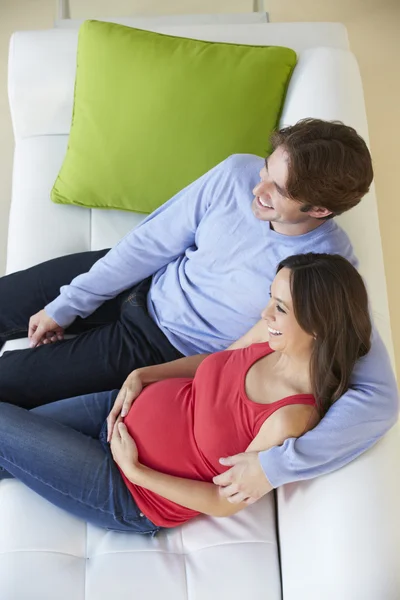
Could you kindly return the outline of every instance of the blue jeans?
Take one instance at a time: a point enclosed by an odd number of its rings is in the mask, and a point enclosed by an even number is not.
[[[50,502],[72,514],[94,524],[111,530],[149,534],[154,534],[160,529],[141,513],[128,489],[112,456],[107,441],[106,419],[119,392],[115,390],[71,398],[28,410],[6,403],[0,403],[0,479],[15,477]]]

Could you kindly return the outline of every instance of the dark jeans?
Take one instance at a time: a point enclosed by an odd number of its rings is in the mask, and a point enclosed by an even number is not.
[[[120,388],[131,371],[138,367],[171,361],[183,356],[171,344],[147,312],[146,301],[150,283],[148,279],[106,302],[86,319],[77,318],[65,333],[80,334],[74,338],[32,349],[5,352],[0,359],[0,401],[18,405],[29,409],[58,400],[86,394]],[[30,317],[59,295],[60,287],[70,283],[74,277],[89,270],[96,261],[106,254],[108,250],[75,254],[51,260],[28,269],[0,278],[0,340],[1,346],[8,340],[27,336]]]
[[[107,439],[106,419],[119,391],[111,391],[68,399],[36,408],[30,411],[5,403],[0,403],[0,480],[14,476],[50,502],[74,515],[98,526],[117,531],[155,534],[160,528],[155,525],[140,511],[128,489],[111,454]]]

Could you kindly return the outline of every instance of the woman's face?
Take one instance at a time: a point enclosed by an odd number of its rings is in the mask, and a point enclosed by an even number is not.
[[[303,330],[300,326],[295,318],[292,301],[290,281],[290,269],[284,268],[279,271],[271,285],[271,298],[269,303],[260,316],[265,320],[268,327],[269,339],[270,347],[274,350],[296,357],[300,357],[310,353],[314,342],[314,337]]]

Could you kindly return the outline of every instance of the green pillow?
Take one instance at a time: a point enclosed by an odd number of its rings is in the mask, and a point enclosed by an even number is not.
[[[148,213],[155,209],[184,187],[230,155],[236,153],[251,153],[263,156],[270,152],[268,135],[277,126],[287,86],[296,61],[295,51],[282,47],[267,47],[202,41],[160,34],[105,22],[87,21],[81,27],[79,35],[73,116],[67,153],[51,194],[53,202],[97,208],[115,208]]]

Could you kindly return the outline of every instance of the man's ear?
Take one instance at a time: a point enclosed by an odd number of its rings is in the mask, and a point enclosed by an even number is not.
[[[321,219],[326,218],[332,215],[332,211],[322,207],[316,207],[312,206],[310,210],[307,211],[308,215],[312,217]]]

